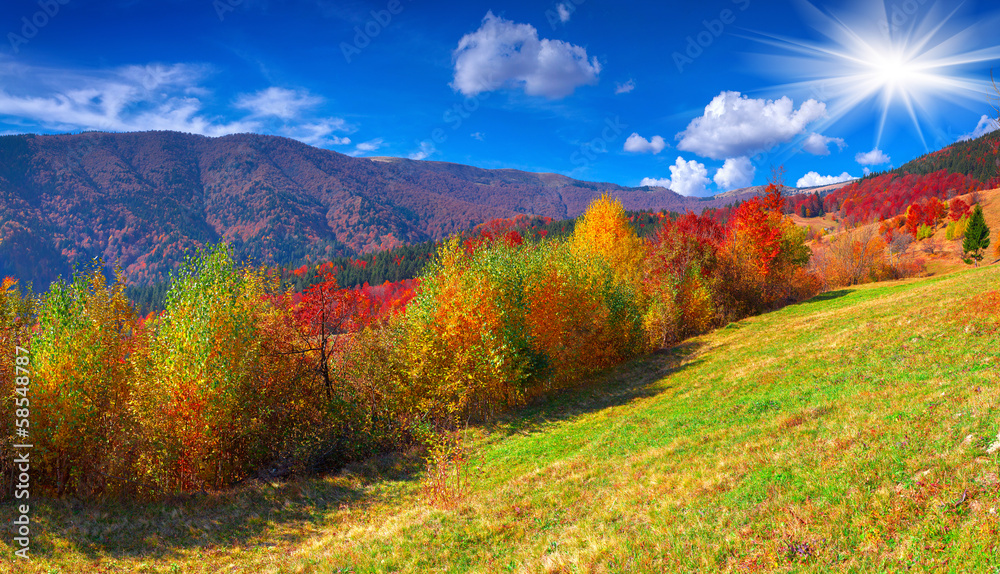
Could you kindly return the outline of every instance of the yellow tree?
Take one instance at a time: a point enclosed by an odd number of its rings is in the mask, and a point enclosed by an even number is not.
[[[645,256],[648,245],[643,239],[639,238],[630,224],[621,201],[604,193],[600,198],[592,203],[577,223],[571,242],[573,252],[585,259],[598,259],[607,263],[613,271],[617,282],[635,285],[638,280],[642,262]]]
[[[517,287],[504,280],[514,273],[514,246],[496,243],[470,254],[466,252],[458,238],[453,238],[440,249],[437,261],[424,277],[419,292],[408,308],[407,353],[410,358],[407,368],[411,408],[430,418],[436,426],[448,426],[466,417],[481,418],[488,417],[521,400],[520,384],[525,376],[524,363],[517,355],[511,336],[517,330],[508,327],[521,320],[518,308],[508,305],[510,291]]]

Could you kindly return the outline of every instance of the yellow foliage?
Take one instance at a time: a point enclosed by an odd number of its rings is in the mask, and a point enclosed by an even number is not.
[[[86,274],[78,275],[71,285],[55,284],[44,298],[39,311],[39,330],[32,344],[33,381],[31,390],[34,439],[39,448],[39,466],[46,479],[43,484],[59,493],[72,492],[87,495],[102,494],[130,486],[112,478],[127,475],[136,454],[135,418],[131,408],[132,383],[135,373],[129,358],[141,339],[133,335],[135,315],[124,293],[125,281],[120,272],[115,283],[108,285],[98,263]]]
[[[308,423],[322,396],[322,391],[314,385],[304,384],[298,355],[283,354],[276,346],[276,339],[291,337],[281,330],[289,324],[284,311],[266,299],[270,280],[262,270],[236,268],[228,250],[223,249],[195,256],[174,279],[164,315],[155,323],[155,335],[143,362],[136,400],[145,439],[143,468],[163,490],[221,487],[241,479],[275,454]]]
[[[436,274],[426,279],[411,308],[410,323],[406,338],[407,370],[410,398],[417,403],[413,406],[419,411],[427,413],[440,424],[452,424],[462,417],[486,417],[518,402],[522,396],[515,382],[523,377],[522,366],[505,348],[504,323],[515,310],[501,308],[501,288],[493,278],[484,273],[470,270],[474,256],[466,254],[458,238],[453,238],[439,250]],[[491,249],[505,249],[500,244]]]
[[[16,394],[16,377],[22,375],[16,371],[15,357],[26,356],[23,352],[19,353],[17,347],[30,348],[31,329],[35,304],[30,295],[24,296],[17,287],[17,281],[7,276],[0,285],[0,397],[3,401],[3,405],[0,409],[0,424],[4,430],[0,432],[0,487],[7,497],[13,493],[13,485],[10,481],[16,476],[14,469],[14,438],[15,400],[22,397]]]
[[[577,223],[571,242],[573,252],[583,259],[601,259],[613,269],[616,281],[625,283],[637,281],[641,265],[648,247],[647,242],[637,236],[629,221],[621,202],[607,194],[603,194],[600,199],[594,201]]]

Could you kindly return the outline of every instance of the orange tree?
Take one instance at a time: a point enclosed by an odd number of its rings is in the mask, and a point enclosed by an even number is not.
[[[642,309],[637,300],[638,290],[631,277],[627,282],[602,258],[587,255],[574,244],[575,237],[566,242],[548,242],[537,248],[535,271],[524,289],[524,304],[526,308],[526,327],[532,347],[547,367],[546,374],[531,391],[535,394],[568,384],[593,371],[611,366],[646,349],[642,332]]]
[[[782,215],[784,201],[779,183],[773,182],[768,185],[764,197],[755,197],[742,203],[735,209],[729,222],[728,235],[719,252],[719,280],[717,284],[716,303],[719,314],[724,321],[738,319],[808,295],[817,288],[817,283],[805,274],[804,267],[809,261],[812,251],[805,245],[806,231],[795,226],[789,217]]]
[[[417,294],[407,309],[406,345],[408,389],[405,394],[413,409],[423,414],[436,426],[448,426],[463,418],[485,418],[519,402],[530,374],[530,363],[523,328],[523,308],[517,304],[523,279],[523,266],[519,265],[517,246],[501,241],[480,245],[470,252],[462,244],[460,238],[453,238],[442,246],[435,261],[426,271]]]

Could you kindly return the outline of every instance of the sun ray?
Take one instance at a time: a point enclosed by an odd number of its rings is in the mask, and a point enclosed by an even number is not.
[[[981,75],[984,63],[1000,60],[1000,45],[970,45],[971,42],[992,39],[991,24],[983,19],[969,25],[960,21],[961,5],[944,8],[937,2],[921,3],[922,9],[907,14],[905,21],[897,22],[897,15],[886,2],[859,2],[856,13],[838,14],[818,7],[809,0],[802,0],[802,6],[813,26],[825,39],[820,41],[799,39],[777,34],[751,33],[747,37],[775,51],[757,55],[770,70],[798,76],[797,81],[773,86],[773,90],[790,89],[827,103],[829,115],[822,124],[827,128],[876,98],[878,112],[873,127],[876,147],[880,146],[890,126],[909,123],[925,149],[929,150],[924,128],[934,120],[931,111],[937,103],[960,104],[971,109],[983,102],[992,85],[983,78],[969,77],[970,71]]]

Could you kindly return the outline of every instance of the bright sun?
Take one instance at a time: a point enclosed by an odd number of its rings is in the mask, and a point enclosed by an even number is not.
[[[883,89],[893,89],[897,87],[906,88],[908,80],[915,78],[915,71],[916,67],[899,55],[891,55],[887,57],[881,57],[872,62],[871,66],[875,81],[880,81],[883,85]]]
[[[972,41],[994,41],[995,35],[986,31],[980,32],[957,22],[956,9],[947,13],[935,2],[915,3],[912,13],[900,12],[899,6],[909,6],[909,3],[887,5],[882,2],[868,0],[861,3],[851,18],[842,18],[803,0],[806,18],[829,41],[817,42],[763,34],[755,40],[781,49],[778,53],[763,56],[765,68],[802,79],[776,87],[804,90],[813,98],[827,103],[829,116],[824,123],[829,126],[853,110],[873,100],[878,100],[880,114],[874,140],[878,148],[890,114],[905,114],[911,121],[926,149],[927,145],[920,118],[932,118],[935,107],[943,100],[975,110],[982,110],[992,85],[981,77],[965,77],[962,68],[1000,59],[1000,46],[971,46]]]

